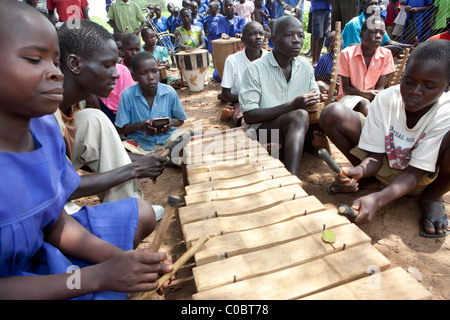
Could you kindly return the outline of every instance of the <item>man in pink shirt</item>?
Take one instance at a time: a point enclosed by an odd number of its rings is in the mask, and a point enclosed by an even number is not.
[[[89,21],[88,8],[89,4],[87,0],[47,0],[47,8],[49,12],[49,16],[51,21],[55,24],[57,18],[54,16],[54,12],[55,8],[59,17],[59,22],[62,23],[72,19],[88,19]]]
[[[383,20],[378,16],[372,16],[363,23],[360,35],[362,43],[345,48],[341,53],[339,62],[338,73],[341,77],[341,85],[339,89],[338,101],[350,108],[361,113],[366,117],[371,102],[379,91],[384,89],[387,75],[395,71],[395,68],[392,54],[390,50],[380,46],[385,32],[385,25]]]

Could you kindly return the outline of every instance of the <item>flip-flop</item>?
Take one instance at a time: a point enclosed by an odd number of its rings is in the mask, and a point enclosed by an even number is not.
[[[332,183],[327,186],[327,190],[328,194],[333,195],[335,195],[339,193],[337,192],[332,191],[332,187],[336,186],[335,185],[335,182]]]
[[[331,189],[334,188],[339,187],[339,185],[335,180],[334,182],[328,185],[327,188],[327,192],[331,195],[335,195],[341,193],[343,192],[336,192]]]
[[[347,192],[337,191],[333,191],[332,188],[336,188],[340,186],[339,185],[335,180],[334,182],[328,185],[327,188],[327,192],[331,195],[335,195],[341,193],[347,193],[356,192],[360,189],[358,188],[355,189],[355,190]]]
[[[425,213],[422,213],[422,217],[419,219],[420,233],[422,236],[430,238],[439,238],[447,236],[450,232],[450,231],[447,231],[442,234],[435,234],[437,233],[431,234],[426,232],[423,226],[424,217],[425,218],[431,222],[436,229],[437,225],[445,221],[448,221],[448,217],[446,212],[445,211],[445,207],[443,203],[440,203],[442,206],[443,215],[437,219],[436,220],[429,215]]]

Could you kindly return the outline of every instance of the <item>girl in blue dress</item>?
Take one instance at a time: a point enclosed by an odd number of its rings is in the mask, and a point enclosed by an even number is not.
[[[166,253],[153,253],[143,250],[132,250],[142,239],[142,223],[141,219],[149,208],[145,201],[132,198],[91,207],[85,207],[70,217],[63,209],[68,198],[79,184],[80,178],[67,159],[65,153],[65,146],[53,115],[63,98],[63,75],[59,68],[59,52],[57,35],[53,26],[44,16],[30,6],[14,0],[2,0],[0,4],[0,56],[5,65],[0,69],[0,218],[0,299],[124,299],[127,292],[149,291],[155,288],[160,274],[170,272],[174,268],[166,259]]]

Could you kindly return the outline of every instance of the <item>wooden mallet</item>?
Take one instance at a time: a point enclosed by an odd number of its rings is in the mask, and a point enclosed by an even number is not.
[[[163,284],[171,278],[180,268],[182,266],[192,257],[203,248],[204,245],[209,238],[208,234],[205,234],[190,248],[173,264],[174,268],[173,271],[163,275],[162,277],[158,279],[158,287],[153,290],[142,294],[136,299],[141,300],[146,300],[154,294],[157,290],[161,288]]]
[[[167,203],[165,207],[165,212],[162,219],[159,227],[155,235],[154,240],[151,247],[151,251],[158,252],[161,246],[163,240],[168,229],[170,222],[176,211],[178,207],[183,201],[183,197],[179,195],[169,195]]]
[[[319,157],[323,159],[331,169],[341,177],[344,178],[350,178],[343,173],[341,168],[334,160],[330,155],[326,149],[322,148],[318,151],[318,153]],[[358,188],[357,188],[352,192],[357,192],[358,190]]]
[[[321,159],[322,158],[333,171],[343,178],[349,178],[344,174],[342,173],[342,169],[341,168],[334,160],[330,155],[326,149],[322,148],[318,151],[318,154]]]

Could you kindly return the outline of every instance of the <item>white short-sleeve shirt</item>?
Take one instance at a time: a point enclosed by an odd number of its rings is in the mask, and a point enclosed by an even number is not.
[[[232,94],[239,94],[241,83],[242,77],[244,73],[251,61],[248,59],[244,49],[233,54],[228,56],[226,59],[223,72],[221,86],[224,88],[229,88]],[[269,52],[265,50],[262,50],[261,58]]]
[[[408,128],[405,108],[402,97],[400,93],[400,86],[398,85],[382,91],[378,94],[372,103],[360,137],[359,148],[371,152],[386,154],[391,168],[403,170],[410,165],[416,168],[430,172],[434,172],[436,168],[436,164],[441,142],[443,138],[450,128],[450,92],[443,93],[435,104],[418,122],[413,128]]]

